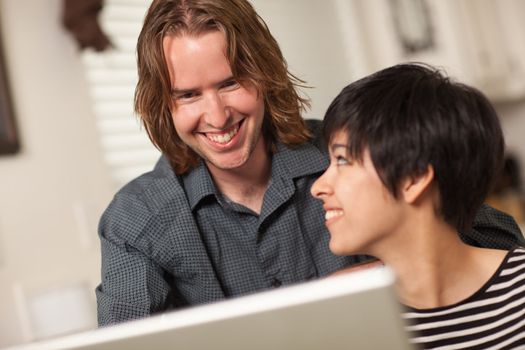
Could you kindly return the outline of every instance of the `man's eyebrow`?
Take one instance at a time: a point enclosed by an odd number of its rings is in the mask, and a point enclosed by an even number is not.
[[[172,96],[182,95],[188,93],[190,93],[195,91],[198,89],[191,89],[193,88],[186,89],[182,89],[172,88],[171,93]]]
[[[179,89],[174,87],[174,88],[171,89],[171,95],[179,95],[194,92],[198,90],[198,88],[191,88]],[[223,84],[232,80],[236,80],[233,75],[232,75],[214,84],[212,84],[216,87],[223,85]]]

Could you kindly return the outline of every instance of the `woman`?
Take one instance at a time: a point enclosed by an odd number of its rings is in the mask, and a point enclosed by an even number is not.
[[[312,195],[323,201],[326,212],[326,225],[330,232],[330,248],[336,255],[367,254],[377,257],[396,272],[398,280],[396,286],[400,301],[407,307],[404,315],[413,342],[424,348],[517,348],[525,345],[525,249],[517,246],[509,251],[481,248],[465,244],[461,239],[462,233],[470,229],[475,214],[480,208],[501,165],[504,149],[504,141],[497,115],[488,100],[476,89],[451,81],[432,68],[421,64],[404,64],[385,69],[347,86],[331,104],[325,117],[323,131],[330,155],[330,166],[311,188]]]

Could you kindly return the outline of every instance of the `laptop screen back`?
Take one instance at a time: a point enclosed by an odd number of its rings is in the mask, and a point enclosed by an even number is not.
[[[207,305],[189,308],[143,319],[48,341],[12,348],[18,350],[43,349],[108,350],[120,349],[141,350],[170,349],[256,350],[281,349],[333,349],[411,349],[409,344],[393,289],[394,276],[388,268],[375,268],[264,292]]]

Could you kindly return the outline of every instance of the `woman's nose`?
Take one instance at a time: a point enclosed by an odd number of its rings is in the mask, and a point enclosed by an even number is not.
[[[329,185],[328,179],[329,175],[329,169],[327,169],[314,183],[311,188],[311,192],[312,196],[318,199],[323,200],[325,197],[331,193],[331,188]]]

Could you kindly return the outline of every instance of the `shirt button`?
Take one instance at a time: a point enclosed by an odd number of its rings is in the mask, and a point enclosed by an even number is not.
[[[282,283],[279,279],[275,278],[274,277],[271,283],[271,285],[273,288],[277,288],[281,286],[282,284]]]

